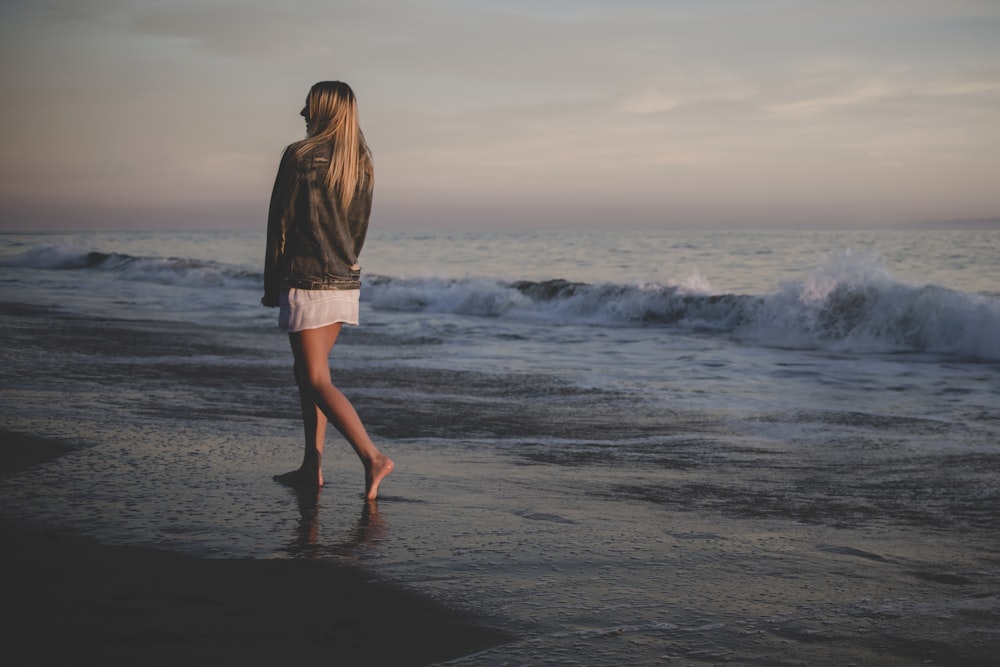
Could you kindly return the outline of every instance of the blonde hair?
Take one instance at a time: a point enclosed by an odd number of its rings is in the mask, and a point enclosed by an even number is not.
[[[371,191],[373,184],[373,164],[370,152],[359,124],[356,97],[348,84],[338,81],[326,81],[314,84],[308,94],[304,111],[307,124],[307,138],[299,143],[295,150],[297,156],[301,157],[324,143],[332,144],[332,152],[326,175],[326,185],[330,192],[337,194],[343,207],[348,207],[358,192]]]

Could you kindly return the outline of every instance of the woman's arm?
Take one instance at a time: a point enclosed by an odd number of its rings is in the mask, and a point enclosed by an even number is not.
[[[281,287],[281,273],[280,269],[284,252],[286,235],[293,207],[292,196],[296,173],[294,151],[290,145],[283,154],[273,188],[269,208],[267,228],[267,239],[264,269],[264,295],[261,301],[263,306],[274,307],[279,306],[279,295]]]

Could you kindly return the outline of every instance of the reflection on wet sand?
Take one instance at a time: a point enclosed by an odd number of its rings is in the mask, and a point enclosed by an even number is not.
[[[383,516],[379,513],[377,500],[367,500],[363,502],[360,514],[354,526],[349,529],[341,541],[323,543],[321,533],[320,508],[320,489],[297,488],[292,490],[295,494],[300,516],[296,527],[295,536],[285,549],[288,554],[297,558],[317,558],[328,557],[351,558],[356,557],[359,547],[375,545],[386,536],[388,531],[387,524]]]

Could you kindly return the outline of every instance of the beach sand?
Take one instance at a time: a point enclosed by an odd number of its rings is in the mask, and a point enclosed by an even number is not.
[[[4,520],[0,525],[0,565],[4,574],[2,642],[7,656],[22,656],[17,664],[43,665],[61,662],[108,665],[171,665],[288,663],[320,660],[339,665],[426,665],[457,658],[507,641],[509,636],[408,590],[375,580],[362,570],[322,561],[237,559],[202,559],[164,551],[136,547],[104,545],[85,537],[54,533]],[[0,476],[61,455],[65,449],[53,442],[6,433],[0,441]]]

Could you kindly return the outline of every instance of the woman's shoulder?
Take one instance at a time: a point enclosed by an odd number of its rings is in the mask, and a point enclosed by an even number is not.
[[[284,154],[286,158],[308,163],[318,159],[322,161],[329,161],[333,151],[333,147],[329,142],[314,143],[307,140],[300,140],[291,144],[286,147]]]

